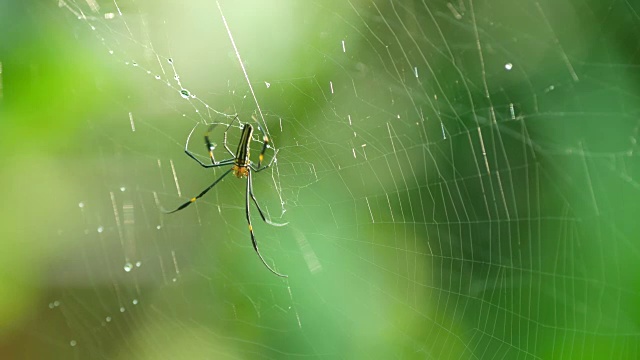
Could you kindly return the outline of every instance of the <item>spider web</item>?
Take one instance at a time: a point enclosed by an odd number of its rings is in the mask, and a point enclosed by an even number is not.
[[[74,140],[78,165],[68,165],[83,177],[64,193],[60,211],[67,216],[48,237],[61,247],[47,257],[47,284],[39,310],[19,338],[38,349],[12,351],[33,358],[406,358],[457,359],[638,358],[640,335],[637,219],[640,190],[638,167],[638,46],[640,8],[630,2],[562,2],[453,1],[207,2],[60,0],[47,9],[60,23],[100,97],[86,102]],[[227,158],[222,135],[230,123],[228,145],[234,151],[243,122],[257,127],[251,146],[254,163],[266,134],[272,141],[265,160],[276,158],[272,167],[253,176],[256,197],[271,220],[288,225],[276,227],[263,223],[252,206],[253,229],[266,262],[290,278],[280,280],[263,267],[252,248],[244,213],[245,181],[228,177],[194,205],[173,215],[163,215],[159,209],[176,207],[210,185],[225,169],[203,169],[183,153],[190,130],[189,149],[209,161],[202,137],[212,123],[215,159]]]

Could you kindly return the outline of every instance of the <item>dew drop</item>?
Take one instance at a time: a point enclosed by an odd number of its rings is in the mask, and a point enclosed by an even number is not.
[[[133,305],[137,305],[138,304],[138,300],[137,299],[133,299],[132,303]]]
[[[132,269],[132,264],[128,262],[126,264],[125,262],[124,268],[125,272],[130,272]]]
[[[77,343],[76,340],[71,340],[70,342],[70,346],[75,347]]]
[[[155,78],[155,79],[160,80],[161,78],[161,76],[160,75],[156,75]]]
[[[54,304],[53,303],[49,303],[49,308],[52,309],[54,308]]]
[[[101,226],[100,225],[97,229],[98,234],[99,233],[102,233],[104,230],[105,229]]]
[[[172,58],[168,58],[167,60],[169,64],[173,64],[173,59]]]
[[[79,208],[84,208],[85,205],[84,202],[81,202],[78,204]]]
[[[185,89],[181,89],[180,92],[181,96],[186,99],[188,99],[190,95],[190,92],[189,91]]]
[[[142,263],[141,261],[137,261],[135,265],[137,266],[135,267],[139,267],[137,268],[141,267]]]
[[[511,63],[506,63],[505,65],[505,69],[508,70],[512,70],[513,66],[513,64]]]
[[[124,187],[120,187],[120,191],[123,192],[127,189]]]
[[[120,312],[123,313],[125,312],[125,308],[124,307],[120,307]]]
[[[159,226],[158,224],[156,227],[157,230],[160,230],[161,228],[160,224]]]
[[[110,50],[108,51],[110,55],[113,55],[114,53],[114,51],[112,50]]]
[[[134,61],[133,60],[132,65],[135,67],[139,66],[138,65],[138,63]]]
[[[60,301],[57,300],[53,302],[54,306],[56,307],[60,305]]]
[[[108,316],[105,318],[106,322],[111,322],[111,318],[112,317]]]

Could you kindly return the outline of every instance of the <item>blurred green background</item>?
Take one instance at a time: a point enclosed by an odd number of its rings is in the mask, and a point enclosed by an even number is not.
[[[0,3],[0,316],[0,352],[2,359],[283,359],[637,359],[640,351],[640,288],[638,222],[640,212],[639,103],[640,6],[630,2],[568,1],[514,2],[500,1],[241,1],[209,2],[62,0]],[[199,168],[183,151],[190,130],[197,125],[188,147],[206,160],[202,137],[208,123],[221,123],[213,131],[216,158],[223,159],[222,135],[233,114],[267,132],[278,155],[273,169],[254,175],[255,194],[272,221],[289,223],[282,228],[264,224],[253,207],[253,228],[267,262],[290,277],[283,281],[267,271],[252,249],[244,215],[245,182],[229,176],[195,205],[173,215],[161,215],[160,207],[173,208],[198,193],[223,172]],[[234,149],[241,130],[231,127],[228,144]],[[223,21],[224,16],[242,59],[241,67]],[[254,162],[262,144],[256,134],[252,147]]]

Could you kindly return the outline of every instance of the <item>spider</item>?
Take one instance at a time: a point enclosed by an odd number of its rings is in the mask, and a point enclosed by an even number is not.
[[[264,153],[268,147],[269,139],[265,134],[263,137],[263,145],[258,160],[257,167],[250,159],[250,142],[252,138],[253,128],[249,123],[242,124],[242,131],[239,143],[235,153],[232,152],[227,145],[227,133],[232,124],[238,118],[237,115],[224,132],[224,138],[223,142],[225,149],[234,157],[220,161],[216,161],[213,156],[213,151],[214,147],[209,139],[209,134],[216,124],[212,124],[208,129],[204,137],[205,143],[207,147],[209,156],[211,160],[211,164],[205,164],[192,153],[188,149],[189,140],[198,124],[192,129],[187,139],[185,147],[185,153],[204,168],[212,168],[232,165],[232,167],[226,171],[209,186],[197,195],[175,209],[176,210],[168,211],[163,210],[164,213],[169,214],[179,211],[187,207],[203,196],[231,172],[238,178],[247,178],[245,210],[249,230],[253,247],[258,256],[262,262],[271,272],[280,277],[286,278],[289,276],[279,273],[270,267],[260,253],[258,247],[255,237],[250,217],[250,198],[254,203],[263,221],[268,224],[276,226],[283,226],[287,224],[274,223],[267,219],[259,205],[253,192],[252,179],[252,171],[257,173],[270,167],[276,158],[277,150],[268,164],[263,165]]]

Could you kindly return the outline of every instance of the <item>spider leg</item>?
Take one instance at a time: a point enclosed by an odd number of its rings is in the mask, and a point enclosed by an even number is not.
[[[259,158],[259,162],[257,167],[252,164],[250,164],[251,169],[256,172],[259,172],[268,168],[275,162],[279,150],[276,150],[273,156],[268,164],[266,165],[261,166],[261,161],[263,160],[264,154],[265,149],[266,151],[267,145],[263,146],[263,153],[262,151]]]
[[[249,189],[249,193],[263,221],[268,224],[274,226],[284,226],[288,224],[288,222],[286,223],[276,223],[266,218],[261,208],[258,203],[253,191],[252,179],[251,175],[251,171],[249,171],[248,176]]]
[[[246,201],[245,205],[246,207],[246,218],[248,223],[248,227],[250,232],[252,244],[255,251],[263,263],[271,272],[280,277],[286,278],[289,276],[279,273],[270,267],[262,256],[259,251],[258,246],[253,230],[250,217],[250,201],[249,203],[250,195],[253,199],[252,193],[251,178],[251,172],[249,169],[248,174],[246,194]],[[259,210],[262,217],[265,219],[263,214],[261,210]],[[255,197],[254,200],[255,203]]]
[[[205,142],[207,143],[208,149],[212,164],[205,164],[195,156],[192,152],[188,150],[188,146],[190,138],[198,124],[196,124],[190,133],[187,139],[185,147],[185,153],[203,167],[206,168],[211,168],[231,164],[233,163],[234,159],[228,159],[218,162],[214,160],[212,152],[212,146],[207,136],[208,132],[205,136]]]
[[[203,196],[211,189],[222,180],[225,176],[229,174],[233,169],[231,168],[224,173],[208,187],[199,194],[183,204],[174,210],[170,211],[167,211],[163,209],[162,210],[165,214],[169,214],[174,213],[187,207]]]
[[[209,134],[213,128],[216,124],[211,124],[208,128],[204,136],[205,142],[209,156],[211,160],[212,164],[215,164],[216,162],[213,155],[214,146],[213,145],[209,139]]]
[[[266,166],[262,167],[261,166],[262,162],[264,159],[264,155],[268,146],[269,142],[269,138],[265,135],[263,135],[263,146],[259,156],[259,160],[257,165],[258,166],[253,169],[257,172],[265,169],[271,166],[275,159],[278,151],[276,149],[276,151],[270,162]]]
[[[229,154],[235,157],[235,155],[228,146],[227,141],[227,134],[229,129],[233,123],[237,120],[238,120],[238,116],[236,115],[232,121],[227,127],[224,133],[223,144],[225,148]]]

